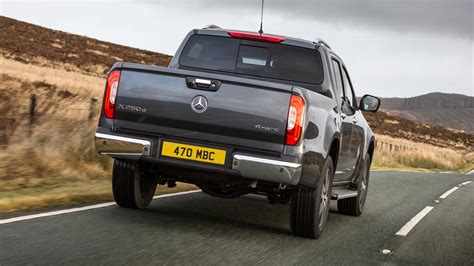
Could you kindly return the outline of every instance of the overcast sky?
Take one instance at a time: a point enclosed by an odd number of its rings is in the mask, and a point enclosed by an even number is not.
[[[286,1],[280,0],[266,0],[264,14],[264,32],[272,33],[312,40],[316,37],[324,38],[346,63],[358,96],[367,93],[383,96],[408,97],[435,91],[464,94],[474,96],[473,38],[474,34],[474,0],[377,0]],[[173,54],[184,36],[193,28],[199,28],[209,24],[216,24],[224,28],[258,31],[261,0],[231,1],[227,0],[163,1],[56,1],[18,1],[0,0],[0,14],[47,27],[125,45],[169,54]]]

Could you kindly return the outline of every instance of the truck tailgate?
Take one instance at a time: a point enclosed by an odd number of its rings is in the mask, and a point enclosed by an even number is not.
[[[147,66],[125,63],[122,68],[116,103],[116,113],[114,127],[116,131],[129,131],[150,135],[180,138],[191,141],[206,142],[242,148],[265,150],[271,152],[282,152],[284,146],[288,111],[292,87],[288,85],[233,76],[186,70]],[[193,87],[188,85],[189,81],[197,79],[210,80],[218,85],[218,90],[209,90],[209,88]],[[197,104],[199,100],[198,96],[205,96],[201,101],[205,106],[207,101],[207,109],[202,112],[202,106],[197,106],[199,110],[193,110],[192,105]]]

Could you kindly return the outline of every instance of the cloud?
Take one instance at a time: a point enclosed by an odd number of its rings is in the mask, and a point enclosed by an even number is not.
[[[295,17],[318,21],[325,23],[336,24],[343,27],[360,28],[375,28],[400,32],[415,32],[423,34],[438,34],[472,40],[473,34],[473,20],[474,0],[398,0],[333,0],[329,1],[315,0],[295,0],[291,1],[279,0],[266,0],[265,5],[265,16],[279,15],[288,19]],[[258,19],[261,1],[257,0],[232,1],[228,0],[195,0],[193,1],[179,1],[179,4],[191,6],[197,10],[204,8],[220,9],[242,11],[256,10],[255,15]],[[170,2],[161,0],[152,2],[166,3]]]

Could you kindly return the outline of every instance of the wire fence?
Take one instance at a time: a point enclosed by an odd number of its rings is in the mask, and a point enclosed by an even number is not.
[[[4,148],[8,146],[25,142],[25,137],[30,139],[33,134],[50,134],[51,136],[55,133],[70,133],[81,130],[95,122],[95,118],[98,116],[97,103],[97,99],[91,98],[87,101],[81,101],[73,105],[63,104],[66,106],[55,106],[46,98],[39,98],[36,94],[32,94],[28,97],[9,97],[7,101],[17,100],[23,102],[19,104],[12,104],[12,109],[9,114],[0,117],[0,119],[4,119],[0,134],[0,148]]]
[[[413,151],[417,151],[418,149],[417,147],[413,147],[409,145],[403,144],[396,144],[385,141],[377,141],[376,139],[375,144],[376,145],[375,147],[379,150],[386,150],[390,152],[396,152]]]

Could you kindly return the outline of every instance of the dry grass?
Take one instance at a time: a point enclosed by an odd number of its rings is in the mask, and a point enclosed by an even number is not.
[[[52,206],[111,200],[111,158],[96,155],[93,143],[93,137],[97,123],[100,105],[96,106],[94,119],[88,120],[90,97],[98,99],[102,97],[104,79],[50,67],[26,64],[0,57],[0,98],[1,102],[0,127],[8,136],[0,140],[0,179],[0,213]],[[33,93],[37,95],[38,102],[35,123],[30,126],[27,108],[20,107],[28,104],[29,96]],[[161,194],[175,191],[195,189],[195,185],[179,184],[177,189],[160,188],[157,193]]]
[[[0,213],[4,213],[22,210],[69,204],[75,204],[111,200],[111,168],[112,160],[107,157],[96,155],[93,145],[93,135],[96,125],[94,121],[72,119],[56,121],[53,114],[50,120],[44,122],[34,128],[32,136],[26,139],[9,145],[4,150],[0,151]],[[180,183],[177,188],[172,190],[167,188],[157,190],[158,194],[187,190],[197,188],[194,186]],[[18,130],[17,134],[25,136],[25,132]],[[73,113],[68,115],[73,118]]]
[[[102,97],[103,92],[103,88],[105,85],[105,76],[95,76],[83,74],[79,72],[71,71],[66,70],[67,66],[63,65],[56,68],[23,63],[0,56],[0,74],[4,74],[28,83],[41,82],[45,81],[60,88],[68,89],[72,93],[80,94],[83,99],[90,97],[98,98]]]
[[[390,168],[413,169],[425,169],[433,171],[455,171],[464,172],[474,166],[474,156],[462,152],[462,151],[439,147],[428,144],[418,143],[404,139],[394,138],[383,135],[377,135],[377,146],[374,157],[373,164],[374,168]],[[390,143],[392,146],[392,150],[390,150]],[[395,146],[398,146],[397,150],[395,150]]]

